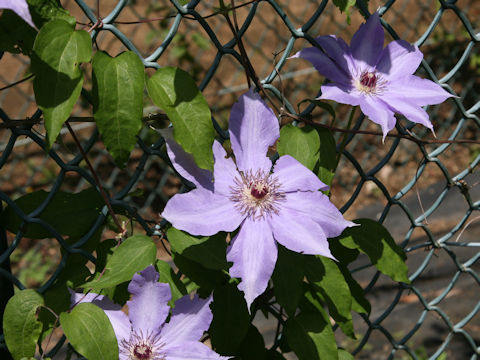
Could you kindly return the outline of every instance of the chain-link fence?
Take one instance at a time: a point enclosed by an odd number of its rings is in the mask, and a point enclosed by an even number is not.
[[[332,188],[332,200],[348,218],[369,217],[384,223],[407,253],[412,286],[407,288],[392,282],[375,271],[364,257],[356,261],[351,269],[372,303],[372,314],[355,320],[356,341],[345,339],[337,330],[338,342],[359,358],[372,359],[399,358],[429,358],[476,359],[480,353],[480,278],[478,274],[478,228],[475,223],[480,204],[475,168],[480,160],[480,146],[460,144],[421,144],[396,138],[381,145],[379,137],[358,134],[350,136]],[[440,82],[459,96],[428,110],[439,139],[477,139],[479,129],[480,89],[480,3],[476,0],[450,1],[426,0],[356,1],[360,12],[354,10],[349,26],[344,15],[329,1],[258,0],[235,2],[242,38],[249,57],[264,86],[281,106],[292,112],[323,120],[321,113],[312,106],[297,108],[296,104],[317,94],[322,78],[305,62],[286,59],[318,35],[335,34],[349,40],[366,15],[379,7],[388,40],[401,38],[418,45],[425,56],[418,75]],[[20,216],[25,225],[39,222],[51,235],[51,239],[33,240],[25,238],[22,229],[16,235],[0,230],[0,315],[14,288],[36,287],[43,294],[61,273],[69,254],[80,253],[94,261],[94,257],[82,248],[107,219],[106,207],[89,232],[73,242],[67,242],[53,227],[39,220],[39,215],[58,191],[76,192],[96,184],[67,132],[62,132],[59,143],[45,154],[44,126],[36,120],[42,115],[36,111],[31,82],[25,82],[3,89],[28,75],[29,58],[5,53],[0,63],[0,199]],[[77,0],[61,2],[84,28],[88,28],[101,17],[103,24],[91,32],[97,49],[109,52],[112,56],[127,49],[135,51],[142,59],[146,68],[173,65],[180,66],[195,78],[211,106],[219,135],[223,136],[231,106],[247,87],[235,38],[217,7],[219,2],[194,0],[183,6],[177,1],[106,0],[90,1]],[[155,225],[168,198],[180,189],[182,184],[169,167],[158,135],[146,126],[125,170],[115,167],[99,139],[93,123],[84,122],[73,125],[102,183],[111,195],[111,204],[151,236],[158,235]],[[25,214],[12,202],[19,196],[43,188],[51,193],[34,211]],[[91,113],[88,97],[84,96],[72,115],[87,116]],[[402,119],[406,130],[422,139],[426,132]],[[367,130],[374,127],[360,115],[353,129]],[[337,106],[339,122],[346,121],[346,108]],[[151,104],[145,103],[145,115],[159,111]],[[63,345],[63,338],[51,350],[51,356]],[[264,332],[268,333],[268,323],[264,323]],[[12,119],[28,121],[12,123]]]

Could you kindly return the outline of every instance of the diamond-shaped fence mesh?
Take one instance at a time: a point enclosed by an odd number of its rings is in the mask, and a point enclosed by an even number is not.
[[[480,326],[479,228],[475,225],[480,205],[479,178],[475,171],[480,159],[480,146],[460,144],[420,144],[402,139],[387,138],[384,146],[376,135],[355,134],[350,136],[332,187],[332,200],[349,219],[367,216],[381,221],[407,253],[411,287],[407,288],[380,275],[364,257],[357,260],[352,268],[354,276],[364,288],[372,306],[372,314],[355,319],[356,341],[345,339],[337,330],[338,342],[360,359],[413,358],[477,359],[480,352]],[[264,86],[281,105],[294,114],[299,111],[296,104],[317,94],[322,78],[305,61],[286,59],[318,35],[337,34],[348,41],[368,13],[379,8],[388,41],[401,38],[418,45],[425,56],[417,75],[437,81],[458,96],[428,110],[439,139],[476,139],[479,133],[480,87],[480,2],[476,0],[449,1],[381,0],[357,1],[359,11],[353,12],[349,26],[344,15],[330,1],[238,0],[235,4],[242,39],[250,59]],[[67,1],[61,2],[77,19],[80,27],[89,28],[101,17],[104,24],[91,32],[97,49],[107,51],[113,56],[126,49],[135,51],[142,59],[146,68],[170,65],[180,66],[195,78],[211,107],[220,137],[224,135],[230,108],[247,86],[235,39],[224,18],[217,10],[218,2],[193,0],[184,6],[177,1],[106,0],[94,1]],[[0,198],[4,207],[20,196],[43,188],[53,195],[60,190],[77,192],[96,183],[67,132],[62,132],[59,142],[46,154],[43,124],[34,121],[42,115],[36,110],[31,82],[0,90]],[[159,136],[147,127],[143,129],[125,170],[115,167],[100,141],[93,122],[72,123],[115,208],[122,209],[149,235],[158,235],[155,225],[168,198],[181,188],[182,183],[168,165]],[[0,311],[15,289],[35,288],[44,293],[61,273],[69,254],[80,253],[94,261],[94,256],[81,248],[104,222],[108,212],[105,207],[94,227],[74,244],[69,243],[49,224],[42,224],[51,234],[51,239],[36,241],[0,229]],[[0,61],[0,88],[15,82],[28,75],[29,58],[5,53]],[[16,208],[25,225],[39,222],[39,215],[52,197],[48,197],[40,207],[27,214]],[[302,105],[302,113],[324,122],[331,120],[312,106]],[[429,134],[424,129],[402,119],[402,128],[421,138]],[[78,103],[73,116],[90,116],[91,108],[87,98]],[[378,130],[360,115],[356,120],[355,130]],[[338,124],[347,120],[346,106],[338,105]],[[11,119],[28,119],[33,122],[11,127]],[[146,100],[145,115],[159,110]],[[65,339],[61,339],[48,355],[54,355]],[[269,327],[267,322],[262,330],[268,337]]]

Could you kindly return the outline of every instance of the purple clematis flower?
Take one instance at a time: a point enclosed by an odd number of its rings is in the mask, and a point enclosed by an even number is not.
[[[202,343],[198,341],[209,327],[213,316],[209,307],[212,299],[201,299],[196,295],[192,301],[188,295],[176,301],[170,321],[165,323],[171,309],[167,304],[171,297],[170,289],[168,284],[158,282],[159,275],[153,266],[149,266],[139,274],[134,275],[128,287],[128,291],[134,296],[128,303],[128,316],[121,310],[122,306],[114,303],[105,296],[92,293],[85,294],[79,293],[72,293],[71,303],[81,302],[91,302],[104,310],[111,323],[118,341],[120,360],[225,360],[229,358],[219,355]]]
[[[8,9],[13,11],[26,22],[31,26],[35,28],[35,26],[33,23],[29,10],[28,5],[26,0],[0,0],[0,9]]]
[[[269,146],[273,145],[279,137],[279,125],[274,113],[262,100],[259,95],[250,90],[232,107],[229,124],[230,141],[235,155],[236,163],[227,155],[221,144],[215,140],[213,149],[215,163],[213,174],[196,166],[191,155],[184,152],[168,133],[164,132],[169,156],[176,170],[184,177],[196,185],[196,189],[184,194],[177,194],[168,202],[162,215],[176,228],[194,235],[210,236],[221,231],[232,232],[240,226],[238,234],[233,238],[227,254],[227,260],[233,263],[229,274],[242,280],[238,287],[244,292],[248,308],[256,297],[265,291],[277,260],[277,242],[293,251],[308,254],[317,254],[332,258],[327,239],[340,235],[345,228],[356,224],[345,220],[338,210],[321,191],[329,188],[316,175],[291,156],[286,155],[279,158],[272,169],[272,161],[266,156]]]
[[[433,131],[433,126],[426,111],[420,106],[442,103],[445,99],[454,96],[432,81],[412,75],[421,63],[423,56],[418,47],[403,40],[397,40],[390,43],[384,48],[384,31],[377,12],[370,16],[366,23],[361,25],[359,29],[354,35],[349,47],[343,40],[332,35],[319,37],[315,40],[323,48],[324,52],[315,47],[306,48],[295,54],[292,58],[303,58],[311,62],[315,68],[332,82],[321,87],[321,95],[318,99],[327,99],[355,106],[359,105],[363,113],[373,121],[381,126],[384,140],[387,133],[394,128],[396,121],[393,113],[400,113],[410,121],[421,124]]]

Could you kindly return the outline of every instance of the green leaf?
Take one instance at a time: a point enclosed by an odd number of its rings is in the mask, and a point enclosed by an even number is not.
[[[70,193],[59,191],[55,194],[46,207],[37,217],[48,223],[61,234],[77,238],[83,236],[93,225],[96,221],[100,213],[103,206],[103,200],[98,192],[94,188],[90,188],[77,193]],[[15,200],[15,204],[26,214],[30,213],[40,206],[45,200],[50,193],[40,190],[35,192],[27,194]],[[9,231],[16,234],[20,229],[22,222],[21,218],[17,214],[12,206],[8,206],[0,214],[0,225]],[[39,239],[53,237],[43,226],[33,223],[29,223],[26,227],[25,237]]]
[[[32,50],[37,31],[29,25],[13,11],[9,10],[4,10],[0,18],[0,51],[6,51],[12,53],[22,53],[26,55],[30,55]]]
[[[36,344],[42,330],[42,326],[41,322],[37,320],[37,310],[44,302],[42,296],[32,289],[28,289],[16,293],[8,302],[5,309],[3,320],[3,330],[6,344],[10,352],[15,360],[25,357],[33,357],[35,354]]]
[[[301,128],[289,124],[282,127],[280,131],[280,138],[277,146],[277,150],[280,156],[286,155],[290,155],[311,170],[313,170],[319,158],[320,146],[320,138],[318,133],[311,127],[307,125]]]
[[[328,321],[328,316],[319,312],[303,312],[294,318],[289,318],[285,324],[284,333],[290,346],[300,360],[338,360],[338,353],[334,333]]]
[[[285,359],[280,353],[273,349],[271,349],[267,351],[267,359],[270,360],[285,360]]]
[[[213,302],[211,306],[213,317],[209,332],[214,349],[221,355],[230,355],[237,354],[239,348],[248,332],[250,324],[250,318],[245,300],[243,295],[234,284],[226,284],[215,289],[213,296]]]
[[[91,303],[82,303],[74,307],[70,313],[60,313],[60,323],[67,338],[77,352],[88,359],[118,360],[118,346],[116,337],[112,326],[107,316],[103,310],[97,306]]]
[[[320,146],[318,163],[316,165],[314,171],[322,182],[329,186],[331,186],[334,175],[334,171],[337,165],[336,158],[336,145],[335,140],[332,134],[329,129],[318,128],[317,131],[319,135],[320,139]]]
[[[332,117],[334,121],[336,117],[336,115],[335,111],[331,105],[325,102],[315,99],[304,99],[297,104],[297,109],[300,110],[300,105],[306,102],[309,102],[320,108],[325,109],[323,110],[327,111]]]
[[[309,281],[317,287],[328,306],[329,312],[333,319],[337,322],[344,333],[348,336],[355,338],[351,313],[352,303],[352,298],[349,287],[342,273],[334,261],[322,256],[308,256],[309,260],[307,266],[307,277]]]
[[[168,229],[167,237],[173,251],[191,260],[195,261],[209,269],[219,270],[227,268],[226,251],[227,246],[226,241],[226,234],[222,232],[210,237],[193,236],[185,232],[176,229],[172,227],[173,228]]]
[[[198,289],[200,296],[204,297],[208,296],[215,287],[219,281],[226,277],[219,271],[208,269],[198,263],[172,251],[172,255],[175,265],[179,268],[180,272],[186,276],[183,282],[187,288],[188,292]]]
[[[365,297],[363,288],[360,286],[352,276],[348,268],[342,264],[338,264],[338,266],[343,275],[345,280],[349,287],[352,298],[352,310],[358,313],[370,314],[371,308],[369,301]]]
[[[159,273],[159,282],[168,283],[171,290],[172,298],[169,303],[170,307],[174,307],[174,302],[178,299],[187,294],[187,290],[186,290],[185,286],[180,279],[180,274],[176,274],[167,262],[161,260],[157,260],[156,267]]]
[[[250,324],[247,334],[242,343],[239,352],[239,356],[244,360],[248,360],[253,359],[258,360],[262,360],[266,359],[266,352],[264,340],[262,336],[258,330],[254,325]]]
[[[393,280],[399,282],[410,283],[408,276],[408,268],[405,263],[406,257],[405,253],[395,242],[386,228],[376,221],[369,219],[360,219],[353,221],[361,226],[347,228],[339,239],[342,245],[351,249],[357,249],[367,255],[370,259],[372,263],[379,271],[388,276]]]
[[[302,285],[305,274],[305,257],[298,253],[293,252],[280,245],[278,247],[278,259],[272,277],[275,297],[279,304],[283,306],[289,316],[294,316],[303,291]]]
[[[45,119],[45,127],[47,131],[47,145],[51,146],[59,134],[63,124],[68,118],[81,92],[83,81],[82,72],[79,67],[80,63],[90,61],[92,50],[90,35],[84,30],[75,31],[73,26],[64,20],[58,19],[50,22],[43,26],[36,38],[34,45],[32,59],[32,70],[35,75],[34,84],[34,91],[37,104],[43,112]]]
[[[62,19],[68,22],[69,24],[74,25],[76,24],[76,19],[69,14],[69,12],[62,7],[59,0],[27,0],[32,18],[35,25],[40,28],[47,22],[54,19]]]
[[[124,52],[114,58],[110,57],[107,53],[100,51],[95,54],[92,64],[93,70],[93,90],[92,88],[94,118],[106,147],[118,166],[124,167],[137,140],[136,136],[142,126],[143,104],[143,92],[145,79],[143,63],[135,53],[131,51]]]
[[[338,351],[338,360],[354,360],[354,357],[349,352],[344,349],[339,348]]]
[[[339,8],[339,9],[341,12],[345,12],[347,16],[347,23],[350,24],[350,13],[351,7],[355,6],[356,0],[333,0],[334,5]]]
[[[184,71],[180,69],[172,67],[164,67],[157,70],[155,74],[147,80],[147,84],[148,92],[154,103],[164,111],[172,122],[174,139],[182,146],[185,151],[192,154],[196,163],[199,167],[213,171],[213,154],[212,149],[215,133],[211,119],[211,113],[208,104],[192,78]]]
[[[143,235],[134,235],[124,241],[121,245],[116,248],[110,258],[107,260],[103,276],[80,286],[89,289],[99,289],[112,287],[130,280],[136,272],[143,270],[148,266],[155,263],[157,249],[155,244],[150,237]]]

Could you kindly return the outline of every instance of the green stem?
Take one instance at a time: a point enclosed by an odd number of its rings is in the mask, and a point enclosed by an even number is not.
[[[337,157],[335,169],[337,168],[343,152],[345,148],[348,136],[348,133],[344,133],[343,136],[342,141]],[[351,125],[356,111],[356,107],[353,107],[351,111],[346,129],[347,131],[350,130]]]

